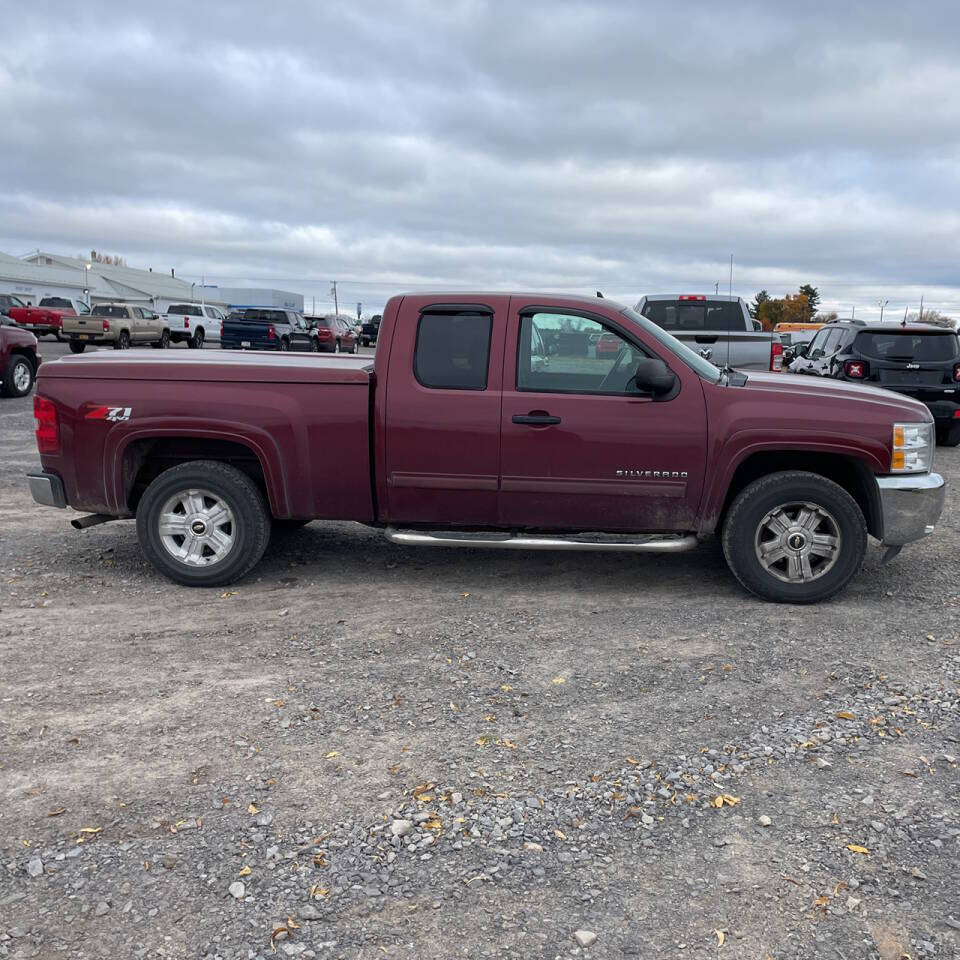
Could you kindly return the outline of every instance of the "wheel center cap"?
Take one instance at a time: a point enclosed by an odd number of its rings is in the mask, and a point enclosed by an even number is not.
[[[196,519],[191,522],[190,528],[193,534],[197,536],[202,536],[206,533],[207,527],[205,522],[200,519]]]
[[[801,550],[805,547],[807,540],[804,534],[795,532],[788,536],[787,541],[790,548],[797,551]]]

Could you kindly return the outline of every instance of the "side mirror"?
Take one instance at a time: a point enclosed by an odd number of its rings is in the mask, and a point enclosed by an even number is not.
[[[633,381],[637,389],[642,392],[649,393],[656,397],[670,392],[676,384],[677,380],[676,376],[662,360],[654,358],[643,358],[638,361]]]

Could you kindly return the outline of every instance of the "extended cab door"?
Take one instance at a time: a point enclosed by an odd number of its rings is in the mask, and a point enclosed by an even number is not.
[[[400,304],[389,346],[384,423],[386,503],[381,512],[393,523],[469,526],[496,526],[498,517],[499,445],[503,343],[509,297],[487,297],[482,303],[445,303],[431,297],[406,297]]]
[[[642,335],[619,311],[616,320],[598,311],[537,306],[535,302],[512,299],[505,349],[503,405],[501,432],[500,525],[521,528],[574,529],[584,531],[688,531],[697,528],[698,503],[703,485],[707,439],[705,398],[698,375],[651,337]],[[638,392],[631,379],[639,358],[660,357],[678,377],[678,389],[659,401]]]

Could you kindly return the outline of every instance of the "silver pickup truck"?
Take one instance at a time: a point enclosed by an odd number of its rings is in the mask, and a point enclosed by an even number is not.
[[[783,362],[783,347],[777,334],[761,331],[759,322],[751,319],[746,302],[741,298],[715,294],[663,294],[643,297],[635,307],[637,312],[667,331],[719,367],[727,366],[743,370],[781,371]]]

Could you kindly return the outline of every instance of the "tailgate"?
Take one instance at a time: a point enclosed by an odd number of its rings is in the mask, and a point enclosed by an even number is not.
[[[711,362],[718,366],[729,365],[736,368],[769,370],[771,345],[774,335],[766,332],[690,331],[667,330],[676,338],[698,353],[705,350],[712,350]]]

